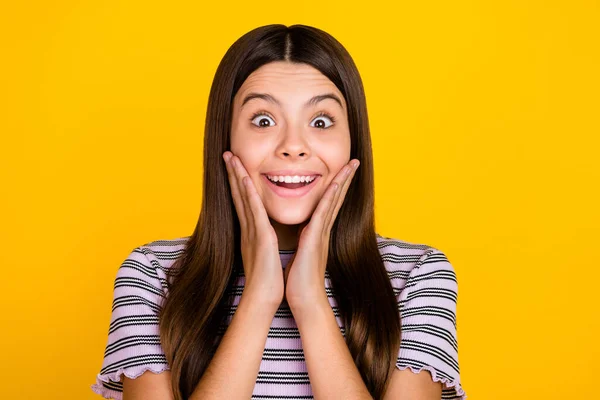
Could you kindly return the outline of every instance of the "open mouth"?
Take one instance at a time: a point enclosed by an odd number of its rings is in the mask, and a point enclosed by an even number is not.
[[[284,182],[274,182],[270,180],[270,182],[276,185],[276,186],[283,187],[289,189],[295,189],[303,187],[308,185],[313,182],[312,181],[308,182],[288,183]]]
[[[301,196],[309,192],[313,188],[320,177],[320,175],[313,176],[306,179],[302,182],[286,182],[283,180],[274,181],[265,175],[262,175],[267,182],[269,187],[278,195],[284,197],[294,197]]]

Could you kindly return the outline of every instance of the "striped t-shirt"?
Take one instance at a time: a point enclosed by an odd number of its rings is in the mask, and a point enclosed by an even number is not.
[[[456,329],[457,281],[454,269],[443,252],[430,246],[412,243],[377,235],[378,247],[397,299],[401,323],[401,340],[396,365],[400,370],[408,368],[414,372],[425,370],[430,372],[433,380],[443,384],[442,399],[465,399],[466,395],[460,383]],[[160,344],[158,311],[161,306],[161,299],[168,294],[167,270],[183,252],[188,237],[154,241],[135,248],[119,268],[115,279],[111,318],[102,366],[92,390],[106,398],[122,399],[122,374],[133,379],[148,370],[158,373],[170,369]],[[313,399],[299,331],[287,302],[282,302],[271,323],[253,393],[252,399]],[[230,323],[241,296],[245,281],[242,270],[228,294],[234,297],[233,305],[226,322]],[[332,291],[328,271],[325,272],[325,286],[329,301],[343,336],[345,332]],[[294,252],[280,250],[280,256],[284,269]]]

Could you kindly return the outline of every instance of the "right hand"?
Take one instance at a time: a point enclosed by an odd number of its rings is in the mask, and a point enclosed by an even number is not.
[[[262,201],[251,179],[239,158],[229,151],[222,153],[226,164],[232,196],[240,224],[241,232],[241,250],[245,279],[245,287],[244,291],[264,302],[265,304],[278,307],[282,302],[284,294],[284,283],[283,270],[279,256],[278,241],[276,233],[270,222]]]

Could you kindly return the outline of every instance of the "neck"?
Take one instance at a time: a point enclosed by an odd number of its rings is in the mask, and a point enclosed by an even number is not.
[[[295,250],[297,246],[298,238],[298,229],[299,225],[287,225],[281,224],[271,219],[269,219],[277,235],[278,241],[279,250]]]

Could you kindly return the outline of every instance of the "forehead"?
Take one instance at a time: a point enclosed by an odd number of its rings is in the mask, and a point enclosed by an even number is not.
[[[317,69],[307,64],[282,61],[280,62],[272,62],[264,65],[252,72],[244,82],[236,94],[234,101],[239,104],[247,94],[251,92],[257,93],[268,93],[285,103],[296,102],[303,102],[313,96],[328,93],[334,93],[341,99],[344,110],[346,106],[345,100],[342,94],[332,81],[331,81]]]

